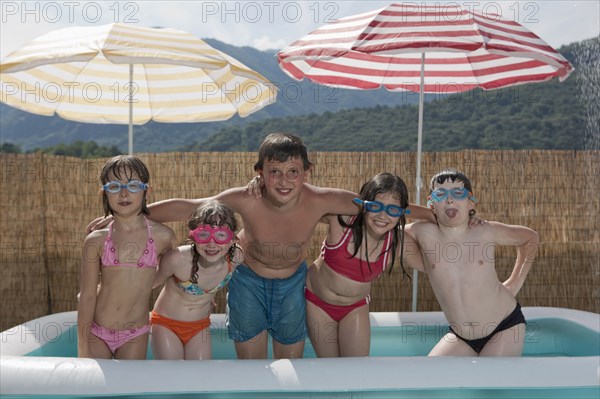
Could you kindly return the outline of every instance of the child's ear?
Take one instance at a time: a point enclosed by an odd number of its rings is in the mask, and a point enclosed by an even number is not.
[[[144,194],[143,200],[147,203],[148,203],[148,199],[151,197],[152,187],[149,186],[145,191]]]
[[[429,196],[428,199],[427,203],[427,207],[435,214],[435,210],[433,200],[432,201],[431,196]]]
[[[311,163],[308,168],[306,170],[304,176],[304,180],[305,184],[307,182],[309,177],[312,175],[313,170],[313,166]]]
[[[474,209],[476,205],[476,203],[472,200],[469,199],[469,211],[474,210]]]

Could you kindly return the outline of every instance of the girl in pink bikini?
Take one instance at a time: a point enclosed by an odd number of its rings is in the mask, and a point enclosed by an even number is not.
[[[380,173],[364,184],[355,202],[363,209],[356,217],[328,215],[321,220],[329,225],[328,234],[322,248],[322,253],[308,271],[305,290],[308,332],[312,344],[318,357],[368,356],[370,347],[369,299],[372,281],[376,279],[386,270],[391,270],[398,257],[404,274],[404,263],[422,271],[423,266],[421,254],[412,238],[404,234],[405,215],[409,213],[408,194],[405,183],[397,176],[387,173]],[[410,205],[411,209],[420,216],[430,214],[422,206]]]
[[[102,196],[105,215],[112,214],[115,218],[106,228],[91,232],[84,241],[81,275],[81,288],[78,311],[78,357],[129,359],[146,359],[149,331],[149,302],[154,278],[160,256],[175,246],[175,235],[171,229],[161,224],[147,219],[146,197],[150,175],[147,168],[139,158],[132,156],[118,156],[109,160],[103,167],[101,172]]]
[[[175,359],[188,360],[211,359],[210,316],[211,305],[216,293],[228,283],[236,266],[243,261],[241,249],[236,243],[235,233],[237,224],[233,211],[220,202],[213,200],[198,207],[188,222],[190,240],[184,245],[174,249],[165,255],[161,261],[155,280],[155,287],[167,280],[157,300],[151,315],[152,333],[151,343],[154,357],[158,359]]]

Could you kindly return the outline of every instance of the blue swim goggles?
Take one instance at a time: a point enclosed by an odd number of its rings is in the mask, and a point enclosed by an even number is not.
[[[468,199],[474,202],[478,202],[474,194],[463,187],[458,187],[449,190],[444,188],[438,188],[432,191],[428,199],[428,205],[432,205],[434,201],[435,202],[439,202],[443,201],[447,199],[449,195],[455,200],[461,200]]]
[[[353,202],[361,206],[363,206],[366,211],[373,213],[378,213],[384,211],[391,217],[401,217],[399,216],[410,214],[410,210],[401,207],[393,204],[385,205],[381,202],[377,201],[366,201],[359,198],[354,198]]]
[[[118,181],[111,181],[103,185],[102,188],[105,191],[114,194],[119,193],[123,189],[127,189],[131,193],[136,193],[140,191],[146,190],[148,188],[148,184],[142,182],[138,180],[132,180],[125,184]]]

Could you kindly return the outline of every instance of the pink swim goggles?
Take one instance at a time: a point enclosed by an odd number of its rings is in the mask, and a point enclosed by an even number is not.
[[[211,238],[218,244],[226,244],[232,241],[234,234],[227,225],[215,226],[215,227],[208,225],[204,224],[199,226],[194,230],[190,230],[189,235],[196,243],[201,244],[205,244],[210,242]]]

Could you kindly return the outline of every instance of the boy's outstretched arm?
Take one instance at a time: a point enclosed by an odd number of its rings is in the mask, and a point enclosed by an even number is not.
[[[176,198],[174,199],[169,199],[156,202],[148,205],[148,209],[150,212],[149,219],[162,223],[180,221],[187,221],[196,208],[202,204],[207,199],[186,199]]]
[[[526,277],[537,254],[539,246],[539,236],[537,232],[524,226],[516,225],[507,225],[496,222],[489,222],[494,232],[494,238],[498,245],[517,245],[517,255],[514,268],[510,276],[503,284],[515,297],[518,293],[523,285]]]
[[[313,186],[314,190],[319,194],[321,201],[321,213],[324,215],[328,214],[351,215],[355,215],[359,213],[360,209],[358,205],[354,203],[353,199],[358,197],[358,194],[342,189],[317,187]]]
[[[190,217],[192,213],[205,199],[168,199],[147,205],[150,212],[149,218],[154,221],[161,223],[180,221],[185,221]],[[90,222],[86,228],[86,233],[101,229],[105,227],[113,220],[113,216],[109,215],[106,217],[99,217]]]
[[[423,206],[415,204],[409,203],[409,204],[407,209],[411,212],[406,216],[411,219],[416,219],[433,223],[437,222],[436,221],[435,216],[433,212],[430,208]]]

